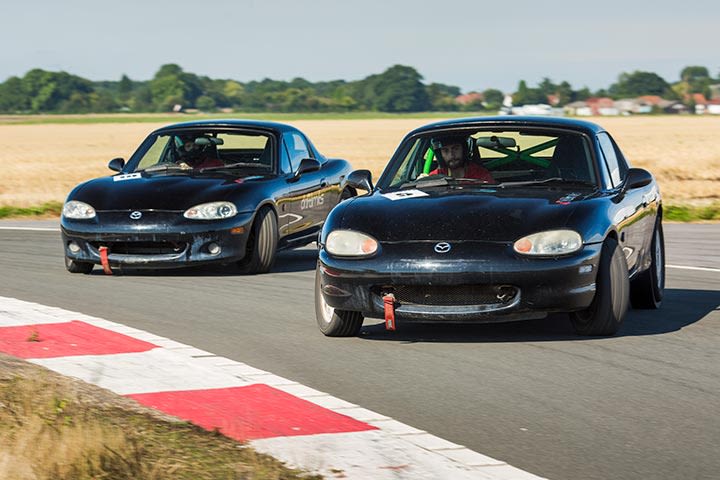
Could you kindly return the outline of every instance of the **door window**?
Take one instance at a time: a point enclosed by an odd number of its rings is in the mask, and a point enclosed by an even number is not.
[[[618,187],[623,181],[627,168],[625,164],[619,160],[613,143],[608,134],[603,132],[598,135],[598,139],[607,167],[612,183],[612,187]]]
[[[302,159],[312,157],[310,156],[307,144],[304,139],[300,134],[294,132],[286,135],[285,138],[285,142],[293,171],[297,169]]]

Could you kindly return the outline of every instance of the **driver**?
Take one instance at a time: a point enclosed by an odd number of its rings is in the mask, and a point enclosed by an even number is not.
[[[194,136],[181,136],[182,145],[179,149],[180,162],[179,163],[188,167],[198,169],[225,165],[222,161],[215,157],[208,154],[205,146],[197,144]]]
[[[479,179],[491,183],[496,183],[489,170],[470,160],[471,152],[472,139],[466,136],[456,135],[448,135],[441,137],[433,138],[431,141],[432,148],[438,158],[439,167],[430,172],[429,175],[445,175],[457,178],[462,178]]]

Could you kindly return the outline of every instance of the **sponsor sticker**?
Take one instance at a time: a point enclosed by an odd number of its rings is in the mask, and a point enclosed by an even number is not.
[[[114,182],[129,180],[141,178],[141,173],[137,172],[138,173],[133,173],[127,174],[117,175],[113,177],[113,181],[116,181]]]
[[[415,189],[410,190],[406,190],[384,194],[382,195],[392,201],[407,199],[412,198],[429,196],[428,193]]]
[[[304,210],[322,206],[324,203],[324,193],[319,196],[314,196],[303,198],[300,205],[301,210]]]

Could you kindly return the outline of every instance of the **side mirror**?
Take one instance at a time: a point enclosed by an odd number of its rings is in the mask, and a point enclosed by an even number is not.
[[[653,178],[651,173],[644,169],[638,168],[630,168],[627,173],[627,174],[622,190],[623,194],[629,190],[638,188],[643,187],[647,185],[651,182]]]
[[[125,160],[122,158],[114,158],[109,162],[108,167],[110,169],[117,172],[121,172],[125,164]]]
[[[346,180],[346,184],[354,188],[364,190],[370,192],[373,190],[372,177],[371,171],[363,169],[364,170],[356,170],[351,172],[348,176]]]
[[[320,170],[321,166],[320,162],[318,160],[309,158],[302,159],[298,168],[294,175],[293,180],[297,180],[303,174]]]

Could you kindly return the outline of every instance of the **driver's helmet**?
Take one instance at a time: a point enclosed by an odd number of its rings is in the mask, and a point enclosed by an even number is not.
[[[458,144],[462,146],[465,162],[472,156],[472,138],[466,135],[454,134],[446,134],[446,135],[435,137],[431,139],[431,145],[435,155],[442,166],[445,166],[445,161],[442,157],[442,148]]]
[[[178,150],[180,158],[184,161],[197,159],[200,155],[202,150],[201,146],[195,143],[196,138],[192,135],[179,135],[178,137],[180,145],[178,146]]]

